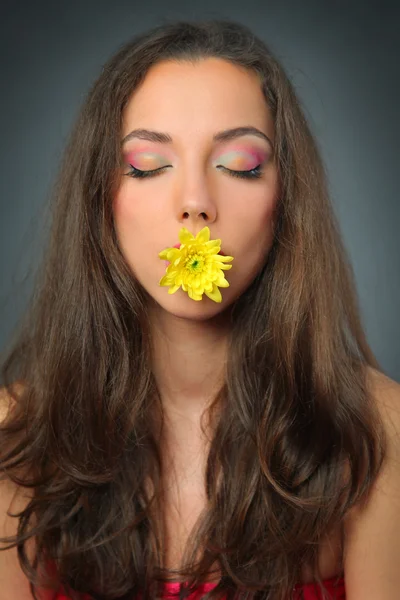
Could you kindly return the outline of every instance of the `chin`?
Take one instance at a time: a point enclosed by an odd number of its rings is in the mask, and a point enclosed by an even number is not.
[[[193,301],[183,289],[179,289],[173,294],[168,294],[167,288],[157,290],[157,294],[152,294],[152,298],[160,309],[179,318],[192,320],[203,321],[210,319],[224,313],[227,308],[233,303],[236,297],[233,291],[229,294],[230,288],[225,288],[221,291],[222,297],[222,302],[218,303],[212,300],[204,294],[202,300],[198,301]]]

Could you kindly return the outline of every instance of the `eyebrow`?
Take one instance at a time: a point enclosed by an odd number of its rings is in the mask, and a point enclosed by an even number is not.
[[[274,148],[271,139],[264,133],[260,130],[252,126],[242,126],[240,127],[233,128],[217,132],[213,137],[213,142],[228,141],[232,140],[245,135],[253,135],[265,140],[270,144],[271,148]],[[144,129],[135,129],[124,137],[121,143],[122,146],[130,140],[135,138],[165,144],[169,144],[173,143],[173,139],[169,134],[152,130]]]

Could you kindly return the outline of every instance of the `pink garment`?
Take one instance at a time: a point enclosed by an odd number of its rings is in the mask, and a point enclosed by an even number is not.
[[[314,587],[314,583],[302,584],[296,584],[296,585],[290,600],[322,600],[322,596],[317,586]],[[345,584],[343,576],[336,582],[336,577],[323,580],[324,587],[329,595],[329,600],[345,600]],[[217,585],[217,583],[209,582],[201,585],[188,597],[188,600],[200,600],[204,594]],[[165,593],[163,596],[164,600],[168,600],[173,597],[170,594],[179,590],[179,583],[170,582],[165,585]],[[70,600],[70,598],[61,592],[53,596],[49,596],[48,600]],[[91,600],[90,596],[83,594],[81,600]]]

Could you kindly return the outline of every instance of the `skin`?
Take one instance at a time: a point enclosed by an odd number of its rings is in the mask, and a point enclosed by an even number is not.
[[[153,326],[154,354],[154,372],[164,405],[177,424],[183,422],[181,430],[187,432],[188,420],[196,427],[202,410],[222,379],[226,355],[229,326],[229,307],[248,287],[263,265],[273,241],[275,210],[279,191],[277,167],[273,151],[274,137],[274,124],[256,75],[220,59],[208,58],[195,65],[165,61],[153,66],[140,86],[132,95],[123,114],[121,140],[134,129],[143,128],[169,133],[174,143],[164,144],[133,138],[123,145],[120,185],[114,198],[114,219],[120,247],[131,269],[149,295],[149,312]],[[195,235],[206,225],[210,228],[210,239],[221,238],[221,250],[234,258],[232,269],[224,273],[231,287],[221,289],[222,303],[215,303],[205,295],[201,301],[195,302],[181,289],[171,295],[157,284],[165,272],[166,264],[157,256],[160,251],[179,242],[178,233],[183,225]],[[234,140],[214,143],[212,138],[215,133],[225,129],[248,125],[256,127],[269,137],[272,147],[264,139],[248,134]],[[263,160],[261,179],[238,179],[217,166],[233,170],[248,170],[258,166],[260,156]],[[142,171],[168,166],[160,175],[144,179],[135,179],[126,175],[131,170],[129,163]]]

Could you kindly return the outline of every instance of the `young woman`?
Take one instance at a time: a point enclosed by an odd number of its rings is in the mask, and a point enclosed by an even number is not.
[[[29,311],[3,364],[3,412],[0,439],[2,551],[0,555],[1,598],[91,598],[101,600],[165,597],[179,591],[182,597],[286,599],[347,598],[351,600],[396,600],[400,592],[398,558],[400,551],[400,385],[383,374],[367,342],[362,325],[353,275],[330,202],[322,160],[290,81],[266,45],[242,25],[227,21],[167,23],[135,38],[109,60],[87,97],[68,145],[55,191],[54,217],[48,249]]]

